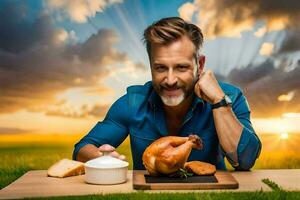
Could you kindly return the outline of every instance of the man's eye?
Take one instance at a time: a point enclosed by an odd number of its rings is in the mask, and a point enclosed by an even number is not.
[[[188,69],[188,66],[184,65],[179,65],[177,68],[179,69],[177,70],[184,71]]]
[[[163,66],[157,66],[156,65],[155,70],[161,72],[165,70],[166,68]]]

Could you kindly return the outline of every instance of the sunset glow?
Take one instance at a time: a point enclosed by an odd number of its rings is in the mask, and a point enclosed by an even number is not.
[[[299,113],[285,113],[279,118],[253,118],[252,122],[255,129],[258,133],[258,134],[269,133],[273,133],[280,134],[285,133],[282,135],[286,135],[286,133],[299,133],[300,127],[300,117]]]
[[[280,138],[284,140],[288,139],[288,133],[285,132],[280,134]]]
[[[266,6],[263,1],[250,1],[245,4],[235,1],[229,4],[224,1],[187,1],[183,0],[165,1],[153,0],[149,1],[119,0],[86,0],[66,1],[46,0],[40,1],[32,0],[16,1],[2,0],[0,4],[0,16],[7,18],[0,23],[0,134],[51,134],[55,133],[72,134],[85,134],[99,121],[103,120],[109,108],[117,99],[125,94],[127,86],[143,84],[152,79],[147,52],[142,39],[144,28],[163,17],[179,16],[200,27],[204,35],[204,43],[200,53],[206,56],[205,69],[211,69],[220,81],[228,82],[240,88],[245,95],[251,109],[252,123],[257,134],[273,133],[286,139],[292,133],[300,133],[300,105],[299,84],[300,70],[299,15],[293,3],[286,2],[284,11],[279,4],[270,2],[270,7]],[[265,11],[256,8],[268,9]]]

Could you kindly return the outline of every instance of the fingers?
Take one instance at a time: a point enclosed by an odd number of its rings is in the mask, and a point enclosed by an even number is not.
[[[105,145],[102,145],[98,148],[100,156],[104,155],[103,154],[103,152],[112,152],[109,155],[113,157],[117,158],[121,160],[126,160],[126,159],[125,155],[120,155],[116,150],[115,152],[115,148],[112,146],[108,144],[103,144]]]
[[[114,151],[109,154],[109,155],[113,157],[118,158],[120,157],[120,154],[116,151]]]
[[[117,152],[118,151],[113,151],[113,152],[109,154],[111,156],[117,158],[121,160],[126,160],[126,159],[125,155],[122,155]]]
[[[126,156],[124,155],[120,155],[119,158],[120,159],[125,161],[126,160]]]
[[[104,152],[108,152],[113,151],[116,149],[114,147],[108,144],[103,144],[105,145],[101,145],[98,149],[100,150],[98,151]]]
[[[202,98],[202,93],[200,85],[200,81],[203,81],[201,80],[205,73],[204,69],[199,75],[198,80],[195,85],[194,90],[194,91],[199,98]]]
[[[221,90],[221,89],[212,71],[210,70],[204,70],[206,71],[202,71],[199,76],[199,79],[195,86],[195,94],[200,98],[209,103],[212,103],[216,95],[217,94],[222,93]]]
[[[194,90],[195,94],[200,98],[202,98],[201,95],[201,91],[198,81],[195,85]]]
[[[200,75],[200,77],[204,75],[205,73],[205,71],[203,70]]]
[[[209,98],[205,93],[201,92],[201,94],[200,94],[203,100],[209,102]]]

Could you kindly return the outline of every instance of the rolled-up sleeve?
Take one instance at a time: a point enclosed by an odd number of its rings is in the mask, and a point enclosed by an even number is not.
[[[233,111],[239,121],[243,126],[243,128],[237,149],[237,155],[238,163],[239,164],[235,165],[231,163],[233,167],[237,170],[249,170],[254,164],[260,153],[261,149],[261,143],[252,126],[250,119],[250,109],[246,99],[242,92],[239,92],[239,93],[233,105],[232,106]]]
[[[117,147],[124,141],[128,134],[129,116],[130,116],[128,106],[128,99],[126,95],[124,95],[113,104],[110,108],[106,116],[102,122],[98,122],[91,130],[88,134],[83,137],[79,142],[75,144],[73,154],[73,159],[75,160],[77,156],[78,151],[84,146],[88,144],[92,144],[98,147],[104,144],[109,144],[115,147]]]

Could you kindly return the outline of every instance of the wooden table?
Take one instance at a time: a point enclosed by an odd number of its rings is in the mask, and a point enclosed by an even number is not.
[[[132,188],[132,171],[128,170],[128,180],[126,183],[117,185],[96,185],[86,184],[84,181],[84,175],[80,176],[66,178],[62,179],[49,177],[46,176],[46,170],[35,170],[28,172],[11,184],[1,190],[0,191],[0,199],[16,199],[32,197],[68,196],[73,195],[105,194],[114,193],[127,193],[138,192]],[[204,192],[211,191],[215,192],[230,191],[238,192],[247,191],[271,191],[271,188],[262,182],[261,179],[267,178],[273,181],[285,190],[292,191],[300,191],[300,169],[282,169],[278,170],[256,170],[248,172],[231,172],[232,174],[239,183],[239,188],[232,190],[150,190],[144,191],[149,193],[162,192]]]

